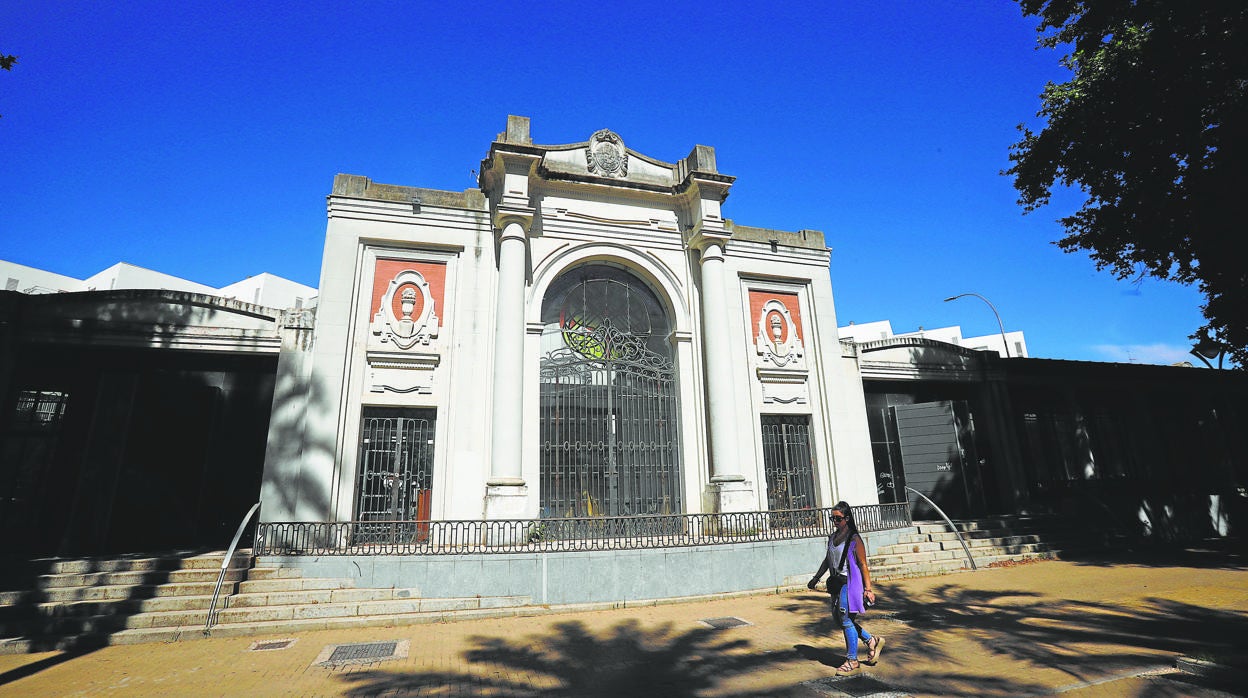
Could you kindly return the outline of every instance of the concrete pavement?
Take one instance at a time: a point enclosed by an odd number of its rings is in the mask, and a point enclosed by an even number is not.
[[[1242,554],[1224,550],[1170,553],[1166,559],[1131,557],[1077,561],[1045,561],[1006,568],[880,583],[881,603],[863,619],[868,629],[889,639],[880,663],[844,680],[832,675],[843,659],[843,637],[830,621],[826,594],[801,590],[693,602],[391,628],[308,632],[278,637],[218,638],[160,644],[107,647],[79,654],[49,653],[0,657],[0,696],[329,696],[346,695],[445,696],[710,696],[975,695],[979,696],[1068,695],[1220,696],[1248,694],[1248,566]],[[1180,655],[1206,658],[1239,672],[1228,679],[1197,679],[1173,668]],[[717,619],[739,619],[748,624],[716,630]]]

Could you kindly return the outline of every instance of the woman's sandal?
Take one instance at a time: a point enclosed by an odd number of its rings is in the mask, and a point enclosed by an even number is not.
[[[875,664],[878,660],[886,641],[886,639],[878,635],[873,637],[872,642],[868,644],[868,656],[866,660],[869,664]]]
[[[860,669],[860,663],[855,660],[851,660],[847,659],[841,666],[836,669],[836,676],[847,676],[854,673]]]

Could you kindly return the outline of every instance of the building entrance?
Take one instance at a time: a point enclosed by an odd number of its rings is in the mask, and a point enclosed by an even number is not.
[[[432,471],[436,418],[436,409],[366,407],[363,411],[357,477],[355,518],[359,523],[355,531],[356,542],[390,541],[419,538],[428,531],[432,490]]]
[[[765,474],[767,485],[768,507],[771,511],[812,508],[816,506],[813,477],[813,459],[810,446],[809,427],[810,415],[763,415],[761,421]]]
[[[683,512],[680,473],[677,382],[667,317],[655,294],[633,275],[619,268],[598,264],[577,268],[554,281],[543,304],[542,353],[540,367],[540,500],[542,518],[650,515]]]

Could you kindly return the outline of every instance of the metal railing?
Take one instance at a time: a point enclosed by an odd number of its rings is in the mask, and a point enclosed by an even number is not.
[[[203,632],[206,636],[211,634],[211,626],[216,622],[216,607],[227,570],[232,562],[239,542],[248,522],[261,506],[261,502],[257,502],[249,510],[240,523],[225,555],[221,566],[207,614],[205,625]]]
[[[944,511],[929,498],[913,488],[906,486],[905,490],[916,495],[922,499],[936,511],[943,519],[955,536],[962,547],[972,570],[976,570],[977,568],[975,561],[967,544],[958,529]]]
[[[273,522],[258,524],[253,554],[260,555],[446,555],[470,553],[518,553],[600,551],[698,546],[820,537],[831,535],[830,508],[762,512],[480,521],[413,521]],[[912,523],[907,502],[852,507],[860,531],[867,532],[905,527]]]

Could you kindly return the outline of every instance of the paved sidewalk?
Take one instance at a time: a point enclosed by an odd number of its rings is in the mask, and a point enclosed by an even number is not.
[[[0,696],[323,696],[348,695],[459,696],[743,696],[806,697],[854,695],[976,696],[1073,695],[1221,696],[1248,693],[1248,570],[1241,556],[1224,552],[1162,561],[1053,561],[881,584],[881,605],[867,615],[863,625],[889,640],[880,662],[845,680],[832,677],[843,658],[843,636],[829,622],[826,595],[806,590],[672,605],[391,628],[309,632],[283,637],[227,638],[105,648],[77,655],[49,653],[0,657]],[[1234,664],[1242,674],[1218,685],[1174,670],[1177,657],[1205,656]],[[737,617],[749,625],[714,630],[702,620]],[[350,656],[393,652],[405,656],[384,661]],[[343,644],[368,644],[362,648],[333,649]]]

